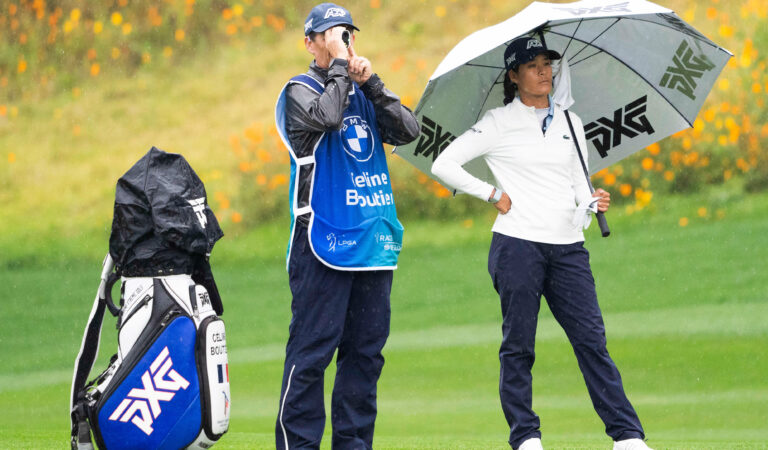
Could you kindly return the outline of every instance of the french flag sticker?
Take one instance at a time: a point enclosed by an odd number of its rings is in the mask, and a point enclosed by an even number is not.
[[[217,366],[218,378],[218,383],[230,382],[229,381],[228,368],[228,364],[218,364]]]

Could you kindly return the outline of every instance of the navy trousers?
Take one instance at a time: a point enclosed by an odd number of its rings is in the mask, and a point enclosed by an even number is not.
[[[286,351],[279,412],[276,427],[276,448],[281,449],[319,449],[325,425],[324,390],[324,373],[337,349],[337,370],[332,396],[331,412],[332,430],[332,448],[337,449],[371,449],[376,415],[376,387],[384,362],[382,351],[389,333],[390,319],[390,296],[393,274],[391,270],[379,271],[341,271],[328,268],[314,256],[308,243],[307,228],[297,225],[289,263],[289,283],[293,297],[291,306],[292,314]]]
[[[645,437],[637,415],[625,394],[620,375],[607,350],[604,324],[597,300],[595,286],[589,263],[589,255],[582,242],[564,245],[546,244],[528,241],[494,233],[489,254],[488,269],[500,298],[503,317],[503,338],[499,353],[501,366],[499,391],[503,410],[510,429],[509,443],[515,449],[528,438],[541,437],[539,418],[532,409],[532,380],[531,371],[535,358],[534,345],[541,295],[543,294],[555,318],[564,330],[573,348],[595,410],[605,424],[607,434],[615,440]]]

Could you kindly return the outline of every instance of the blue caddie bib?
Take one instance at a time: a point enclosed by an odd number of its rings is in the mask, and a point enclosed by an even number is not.
[[[291,235],[287,255],[288,264],[297,216],[312,212],[308,233],[312,251],[319,260],[331,268],[342,270],[370,270],[395,269],[402,244],[403,228],[397,217],[385,153],[377,127],[373,105],[366,99],[355,82],[349,96],[350,104],[343,114],[343,124],[340,130],[326,131],[316,145],[313,155],[299,159],[292,148],[287,134],[285,107],[287,86],[293,83],[303,84],[319,94],[324,92],[324,84],[306,74],[292,78],[280,94],[276,107],[276,119],[277,129],[291,156],[290,208],[291,212]],[[314,163],[309,207],[298,208],[297,194],[300,167]]]

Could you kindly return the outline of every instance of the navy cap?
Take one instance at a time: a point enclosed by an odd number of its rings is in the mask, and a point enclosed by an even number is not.
[[[323,3],[314,7],[309,14],[305,22],[304,27],[305,37],[312,32],[323,32],[335,26],[345,25],[359,31],[359,29],[354,26],[351,15],[347,9],[332,3]]]
[[[539,40],[533,37],[522,37],[512,41],[505,50],[504,55],[504,62],[507,71],[512,70],[522,64],[532,61],[540,54],[547,54],[550,60],[554,60],[561,59],[561,55],[557,52],[549,49]]]

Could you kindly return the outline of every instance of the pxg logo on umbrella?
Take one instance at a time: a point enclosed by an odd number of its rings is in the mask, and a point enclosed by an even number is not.
[[[676,89],[693,101],[697,100],[694,93],[697,87],[696,79],[701,79],[705,72],[711,71],[716,66],[704,55],[695,55],[687,42],[683,41],[679,46],[673,58],[673,62],[674,66],[669,66],[664,74],[660,83],[660,87],[666,87],[670,89]]]
[[[603,158],[607,157],[608,151],[621,145],[622,136],[633,138],[642,133],[653,134],[655,130],[646,116],[647,104],[647,96],[642,96],[623,107],[616,109],[613,114],[613,120],[607,117],[602,117],[584,126],[586,138],[591,140],[599,154]]]
[[[433,163],[441,152],[455,139],[455,135],[447,131],[443,132],[442,126],[438,124],[430,118],[424,116],[420,119],[422,120],[421,135],[415,148],[413,155],[418,156],[420,155],[426,158],[432,157]]]

